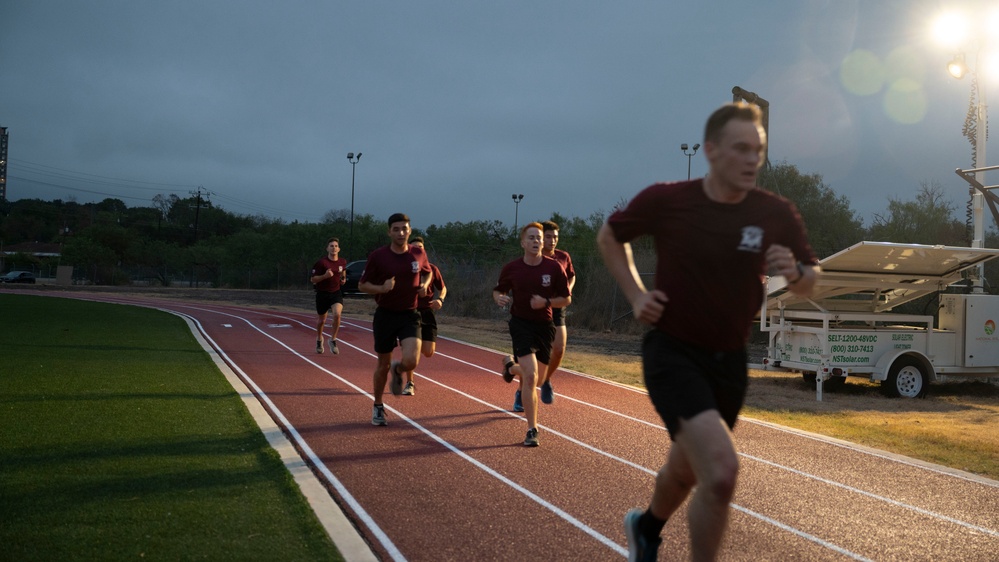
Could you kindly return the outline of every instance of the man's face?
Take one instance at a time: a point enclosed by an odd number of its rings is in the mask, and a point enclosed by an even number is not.
[[[765,135],[761,128],[751,121],[733,119],[724,126],[717,142],[705,142],[706,156],[710,163],[711,173],[727,187],[741,191],[749,191],[756,187],[758,169],[763,163],[763,152],[765,145]]]
[[[424,249],[424,246],[422,242],[414,242],[409,245],[412,247],[414,247],[419,249],[422,250]]]
[[[526,254],[535,255],[540,255],[543,242],[543,238],[541,230],[536,227],[531,227],[525,231],[521,238],[521,245]]]
[[[558,242],[559,236],[557,230],[546,230],[543,234],[543,249],[545,253],[552,253],[556,248]]]
[[[405,246],[411,233],[410,224],[406,221],[398,221],[390,224],[389,235],[393,244],[397,246]]]
[[[339,251],[339,245],[337,241],[332,241],[327,245],[327,250],[328,254],[333,255],[337,255]]]

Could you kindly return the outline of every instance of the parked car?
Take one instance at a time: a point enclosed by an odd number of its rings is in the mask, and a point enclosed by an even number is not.
[[[12,271],[0,277],[0,283],[19,283],[36,284],[36,277],[32,272],[24,271]]]
[[[358,286],[359,281],[366,265],[366,260],[359,260],[348,263],[346,267],[346,280],[342,288],[343,294],[364,294],[359,291]]]

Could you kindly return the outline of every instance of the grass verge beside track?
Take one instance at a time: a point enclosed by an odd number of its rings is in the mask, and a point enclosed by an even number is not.
[[[0,558],[15,560],[72,560],[77,559],[342,560],[278,456],[265,439],[238,396],[193,337],[183,320],[167,313],[135,307],[4,293],[0,298],[4,328],[0,333],[3,360],[0,376]]]

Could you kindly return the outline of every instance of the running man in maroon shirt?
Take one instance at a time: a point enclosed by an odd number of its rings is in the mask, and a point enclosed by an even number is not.
[[[447,291],[442,275],[436,265],[431,262],[432,280],[427,295],[420,297],[417,308],[421,317],[421,354],[428,359],[434,355],[436,347],[436,340],[438,331],[435,311],[441,310]],[[406,383],[402,391],[402,395],[407,396],[415,395],[414,370],[408,370],[405,375]],[[423,237],[414,237],[410,242],[410,247],[425,250]]]
[[[661,531],[672,514],[691,496],[687,513],[692,560],[714,560],[723,537],[740,465],[731,432],[744,401],[748,380],[746,347],[751,324],[762,303],[766,272],[783,277],[789,290],[800,295],[810,295],[819,276],[816,257],[808,243],[801,217],[791,202],[756,186],[758,169],[762,165],[766,139],[759,108],[742,102],[723,105],[706,122],[703,145],[710,172],[705,178],[651,186],[640,192],[626,207],[613,213],[598,233],[598,245],[607,266],[631,304],[636,319],[653,327],[642,344],[644,378],[650,399],[663,420],[673,441],[665,463],[657,474],[648,509],[633,509],[624,516],[630,561],[650,562],[657,559]],[[653,236],[657,259],[654,290],[647,290],[635,267],[629,242],[643,235]]]
[[[369,256],[358,285],[360,291],[374,295],[377,305],[373,322],[374,345],[378,360],[373,376],[374,398],[372,425],[387,426],[382,398],[387,380],[391,371],[391,391],[393,395],[401,395],[403,373],[415,369],[418,365],[421,342],[420,314],[417,310],[418,298],[426,295],[432,279],[431,268],[422,249],[411,247],[408,242],[411,233],[410,218],[404,214],[395,212],[388,220],[390,244],[373,251]],[[402,349],[401,361],[392,361],[392,353],[398,342]]]
[[[541,379],[541,401],[546,404],[553,403],[555,395],[551,381],[552,376],[560,365],[567,345],[567,334],[565,308],[553,307],[553,321],[556,332],[550,360],[546,370]],[[565,271],[570,292],[574,289],[576,277],[571,257],[568,252],[556,248],[559,238],[559,225],[552,221],[546,221],[542,223],[543,229],[543,255],[553,258],[560,263]]]
[[[501,271],[498,283],[493,290],[493,299],[499,307],[510,306],[509,328],[514,354],[503,359],[503,379],[509,383],[516,376],[520,376],[521,388],[517,395],[522,398],[528,429],[524,442],[524,446],[535,447],[539,445],[537,419],[538,397],[535,389],[539,384],[539,375],[544,373],[550,358],[555,332],[552,316],[552,307],[564,307],[570,304],[571,296],[565,271],[557,261],[542,255],[542,225],[535,222],[523,227],[520,234],[520,244],[524,251],[523,256],[506,264]]]
[[[316,328],[317,339],[316,344],[316,353],[320,354],[324,353],[323,338],[323,330],[329,311],[333,312],[331,327],[330,350],[333,355],[338,354],[337,337],[340,326],[343,306],[343,296],[341,288],[346,276],[346,260],[339,257],[339,243],[338,238],[332,237],[327,240],[326,250],[327,255],[319,259],[314,265],[311,271],[310,281],[314,286],[316,294],[315,300],[318,317]]]

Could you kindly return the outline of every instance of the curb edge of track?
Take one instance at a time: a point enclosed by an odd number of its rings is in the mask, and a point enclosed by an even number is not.
[[[183,317],[197,341],[208,354],[242,400],[248,411],[299,487],[322,526],[347,562],[377,562],[377,558],[369,546],[310,468],[252,392],[204,338],[190,318]]]

